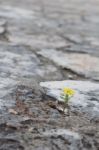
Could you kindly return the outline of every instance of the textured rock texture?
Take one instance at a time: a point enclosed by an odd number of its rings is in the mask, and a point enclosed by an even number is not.
[[[70,109],[74,109],[80,111],[78,110],[82,111],[81,110],[85,113],[87,113],[92,116],[94,117],[97,116],[98,118],[99,114],[99,96],[98,98],[99,94],[98,95],[99,91],[99,84],[97,83],[86,81],[78,81],[67,80],[63,81],[58,81],[46,82],[42,82],[40,85],[45,89],[45,93],[50,96],[56,99],[57,100],[61,101],[62,100],[61,98],[61,94],[64,87],[68,87],[73,89],[75,90],[75,94],[73,98],[72,98],[70,102],[70,106],[73,107]]]
[[[99,113],[98,109],[99,105],[98,83],[99,77],[99,5],[99,0],[31,0],[0,0],[0,150],[12,150],[16,149],[21,150],[87,150],[99,150],[99,118],[98,120]],[[73,98],[70,104],[71,107],[69,116],[65,116],[56,109],[56,104],[53,99],[45,95],[38,83],[44,81],[67,80],[65,79],[80,80],[85,80],[85,82],[80,81],[73,87],[76,87],[79,99],[76,104]],[[97,80],[97,84],[86,81],[87,80]],[[84,85],[89,91],[85,91]],[[80,82],[83,87],[79,86]],[[83,91],[79,91],[78,87]],[[67,84],[73,83],[71,82]]]
[[[43,50],[37,53],[40,54],[42,56],[43,56],[49,59],[50,60],[51,60],[59,66],[61,66],[63,68],[68,69],[76,73],[77,74],[82,75],[87,78],[91,78],[97,80],[99,80],[99,57],[97,57],[87,54],[75,53],[71,52],[73,53],[67,53],[59,51],[53,50],[54,49],[49,50],[45,50],[47,49]]]

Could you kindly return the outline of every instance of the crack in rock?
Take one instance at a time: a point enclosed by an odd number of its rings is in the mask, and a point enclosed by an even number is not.
[[[88,81],[76,81],[68,80],[66,81],[58,81],[46,82],[42,82],[41,81],[40,86],[44,88],[45,92],[45,94],[46,94],[60,101],[62,101],[61,96],[60,97],[63,88],[65,87],[69,87],[74,89],[76,93],[75,94],[73,98],[71,98],[71,100],[69,104],[70,105],[72,110],[81,111],[87,114],[89,114],[90,117],[98,117],[99,115],[99,98],[97,96],[97,90],[99,94],[99,84],[97,83],[92,82]],[[92,93],[94,94],[94,98],[95,98],[97,99],[93,100]],[[96,94],[96,98],[95,96],[95,92]]]
[[[84,75],[87,79],[89,77],[96,80],[99,80],[99,58],[94,56],[88,55],[90,54],[78,53],[69,53],[58,51],[54,49],[44,49],[42,50],[37,52],[38,54],[43,56],[43,57],[47,58],[63,68],[69,69],[80,75]]]

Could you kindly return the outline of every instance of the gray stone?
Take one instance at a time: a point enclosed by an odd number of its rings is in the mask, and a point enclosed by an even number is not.
[[[94,118],[96,115],[99,116],[99,94],[98,85],[88,82],[80,82],[74,81],[78,84],[72,87],[77,91],[74,97],[69,104],[72,111],[69,118],[68,116],[64,116],[55,109],[49,107],[46,103],[47,96],[43,95],[36,85],[39,81],[60,80],[70,78],[74,79],[74,72],[95,79],[99,79],[99,64],[98,60],[99,54],[99,6],[98,8],[99,2],[98,0],[47,0],[0,0],[0,149],[11,150],[9,149],[30,150],[77,150],[81,149],[92,150],[99,149],[98,135],[99,119],[96,118],[97,124],[94,120],[92,123],[89,118],[85,117],[85,113],[92,114]],[[15,104],[16,100],[22,101],[22,107],[24,103],[31,108],[30,113],[34,112],[32,117],[25,116],[30,114],[24,114],[24,113],[16,115],[8,113],[9,107],[11,108]],[[19,130],[13,128],[13,125],[6,123],[14,120],[22,124],[21,129]],[[45,130],[45,132],[37,134],[28,132],[29,128],[35,128],[39,131]],[[87,131],[93,134],[88,137],[84,131],[88,129],[90,126],[97,127],[94,132],[91,129]],[[43,49],[47,49],[47,56],[43,55],[37,52]],[[86,54],[79,54],[82,52],[91,54],[97,56],[97,57],[90,56]],[[61,90],[54,90],[56,93],[55,98]],[[52,50],[49,49],[57,49],[57,52]],[[80,115],[82,111],[84,112],[81,117]],[[75,75],[77,80],[79,76]],[[79,134],[79,128],[82,130]],[[76,113],[76,111],[80,111],[80,113]],[[78,140],[80,136],[82,140]],[[66,66],[66,71],[63,70]],[[71,84],[72,80],[67,85]],[[69,70],[73,71],[71,74]],[[64,52],[70,52],[70,54]],[[53,91],[53,88],[49,91]],[[73,52],[78,52],[77,54]]]
[[[37,53],[43,56],[43,57],[47,58],[55,63],[57,64],[55,65],[62,66],[60,67],[65,68],[71,70],[76,73],[80,75],[82,75],[86,77],[87,78],[89,77],[96,80],[99,80],[99,58],[88,54],[80,53],[68,53],[64,52],[63,54],[63,52],[52,49],[44,49],[42,50]]]
[[[40,61],[40,60],[37,56],[37,55],[32,52],[29,47],[21,46],[16,46],[9,44],[0,43],[0,109],[2,109],[4,107],[8,107],[14,104],[15,102],[11,96],[11,95],[14,91],[16,88],[18,84],[22,84],[27,85],[31,87],[33,87],[34,81],[37,83],[39,80],[44,79],[42,80],[47,79],[47,80],[52,78],[54,79],[58,79],[58,78],[62,79],[62,77],[61,73],[55,65],[54,67],[51,63]]]
[[[59,130],[55,129],[57,130],[53,129],[42,133],[44,136],[49,137],[55,135],[59,136],[60,135],[64,135],[62,136],[66,135],[65,136],[73,137],[75,139],[80,139],[81,138],[79,134],[75,132],[73,132],[67,129],[57,129]]]
[[[79,110],[87,113],[91,116],[98,116],[99,114],[99,84],[97,83],[92,82],[88,81],[79,81],[68,80],[64,81],[59,81],[45,82],[41,82],[40,85],[42,87],[45,89],[45,94],[46,94],[58,100],[62,101],[61,96],[62,90],[64,87],[68,87],[73,89],[75,90],[75,94],[74,97],[71,98],[70,103],[69,103],[72,108],[73,109],[77,111],[79,111]]]

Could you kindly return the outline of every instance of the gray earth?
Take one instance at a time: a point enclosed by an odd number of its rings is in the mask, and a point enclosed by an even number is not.
[[[87,111],[82,111],[82,108],[77,105],[70,108],[69,111],[70,111],[69,115],[65,115],[57,110],[55,101],[53,97],[46,95],[43,89],[39,86],[39,82],[71,79],[72,80],[82,80],[87,84],[91,79],[94,83],[99,84],[99,11],[99,0],[32,0],[0,0],[0,150],[73,150],[99,150],[99,123],[98,110],[91,117],[93,105],[98,109],[99,103],[99,88],[95,91],[93,85],[93,90],[88,93],[81,94],[84,95],[88,102],[88,107]],[[90,99],[86,98],[87,94]]]

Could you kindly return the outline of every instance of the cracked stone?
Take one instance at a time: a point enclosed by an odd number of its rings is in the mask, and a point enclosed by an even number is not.
[[[42,55],[44,57],[49,59],[55,63],[59,66],[61,66],[63,68],[69,69],[78,74],[81,75],[85,76],[87,78],[91,78],[97,80],[99,80],[99,58],[88,54],[80,53],[65,53],[67,52],[63,53],[63,52],[52,49],[44,49],[38,52],[38,54]]]
[[[45,92],[45,94],[50,96],[60,101],[62,100],[61,97],[61,93],[63,88],[65,87],[69,87],[75,90],[75,94],[73,98],[71,99],[70,103],[69,103],[72,108],[73,109],[77,111],[81,111],[85,112],[85,113],[90,115],[92,117],[96,117],[94,116],[98,117],[99,115],[99,95],[98,97],[99,89],[99,84],[97,83],[92,82],[88,81],[80,81],[68,80],[66,81],[58,81],[46,82],[42,82],[41,81],[40,86],[44,88]]]
[[[88,0],[90,1],[82,0],[32,0],[0,0],[0,149],[9,150],[15,149],[24,150],[58,150],[80,150],[78,149],[94,150],[98,149],[99,145],[98,126],[99,128],[99,93],[98,86],[96,89],[96,83],[89,83],[79,82],[79,84],[83,85],[82,89],[79,85],[73,87],[77,92],[75,96],[78,94],[79,98],[71,100],[69,104],[71,109],[70,116],[64,116],[55,109],[49,107],[46,101],[49,97],[42,94],[40,90],[36,86],[40,81],[53,80],[62,80],[67,79],[67,75],[70,73],[68,77],[74,79],[74,71],[85,76],[94,79],[99,79],[98,59],[99,55],[99,14],[99,0]],[[22,105],[25,103],[31,107],[30,112],[35,112],[33,119],[25,116],[24,112],[19,115],[9,114],[8,110],[14,106],[16,101],[16,96],[20,93],[22,94],[18,97]],[[22,124],[22,129],[17,131],[11,128],[6,128],[6,123],[10,121],[9,127],[13,126],[14,121]],[[46,48],[49,48],[47,53],[51,53],[46,58],[37,54],[38,51]],[[33,131],[33,133],[28,133],[28,127],[36,128],[39,133],[39,135]],[[49,134],[50,131],[54,131],[54,135],[48,136],[48,138],[40,133],[44,131]],[[77,138],[78,135],[83,136],[80,142],[79,139],[75,140],[75,132]],[[92,130],[89,126],[95,127],[93,131],[96,134],[91,133],[88,129]],[[84,115],[87,114],[95,118],[91,120]],[[50,51],[51,47],[53,49],[57,49],[58,52]],[[84,133],[85,129],[92,134]],[[80,52],[92,54],[91,55],[83,54]],[[83,130],[79,134],[79,128]],[[85,87],[90,90],[84,91]],[[72,73],[68,70],[72,69]],[[2,107],[6,109],[3,111]],[[66,70],[62,69],[66,67]],[[78,74],[76,79],[78,79]]]

